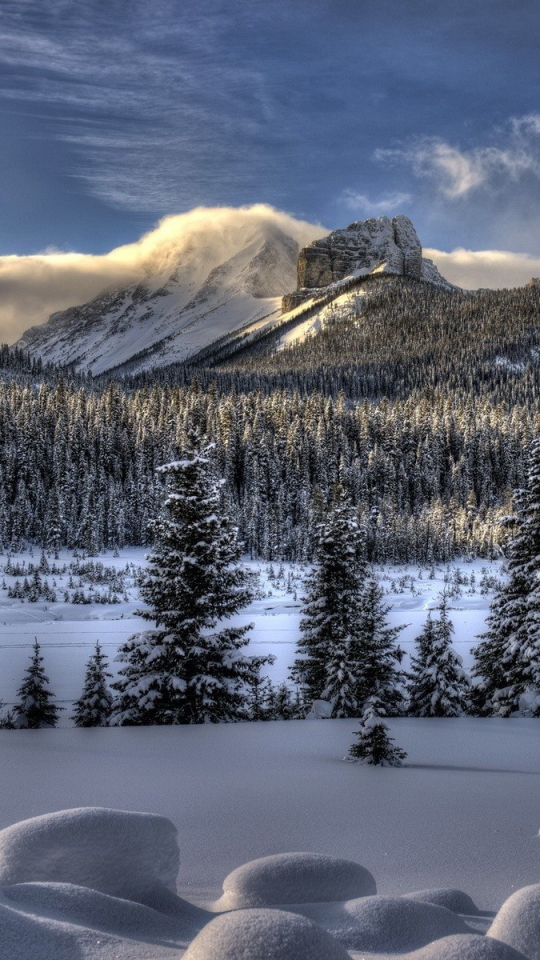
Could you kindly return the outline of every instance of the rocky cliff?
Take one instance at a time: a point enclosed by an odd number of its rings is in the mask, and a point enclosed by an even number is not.
[[[419,279],[450,286],[441,276],[431,262],[423,260],[421,244],[411,220],[402,215],[391,218],[383,217],[352,222],[347,228],[335,231],[301,250],[297,267],[298,290],[283,297],[283,312],[291,310],[314,293],[352,275],[366,275],[376,271]]]

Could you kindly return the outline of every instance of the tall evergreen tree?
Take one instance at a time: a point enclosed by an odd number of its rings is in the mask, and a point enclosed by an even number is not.
[[[509,545],[508,580],[494,599],[487,619],[488,629],[480,638],[481,642],[472,651],[475,661],[472,673],[478,681],[473,688],[474,702],[477,712],[507,717],[518,710],[522,695],[530,688],[537,689],[540,681],[540,437],[532,442],[527,467],[527,488],[517,492],[515,498],[514,535]]]
[[[112,710],[113,697],[107,681],[112,675],[107,669],[107,658],[102,652],[99,641],[87,664],[83,690],[80,698],[74,703],[75,711],[72,718],[77,726],[84,727],[107,726]]]
[[[423,629],[417,640],[417,656],[412,658],[412,668],[408,690],[409,699],[408,712],[410,716],[427,717],[456,717],[467,711],[469,685],[467,676],[462,667],[462,661],[452,648],[453,625],[448,614],[448,599],[444,592],[436,609],[439,613],[439,617],[433,621],[430,611]]]
[[[13,723],[16,728],[32,728],[55,727],[59,718],[59,713],[63,708],[57,706],[53,701],[54,695],[48,687],[49,679],[42,668],[43,658],[40,653],[40,646],[36,637],[33,649],[30,665],[27,669],[22,683],[17,692],[18,701],[13,710]]]
[[[159,468],[169,487],[163,514],[154,524],[155,543],[141,586],[141,595],[149,606],[140,615],[157,626],[131,638],[119,649],[120,677],[114,687],[119,692],[111,724],[170,724],[233,721],[247,718],[246,694],[257,679],[260,667],[268,658],[247,656],[242,653],[250,626],[222,625],[250,602],[253,594],[253,577],[239,564],[240,550],[236,529],[222,511],[219,480],[214,475],[210,445],[198,453],[196,437],[191,437],[191,447],[184,458]]]
[[[299,656],[294,663],[291,675],[293,680],[302,686],[306,702],[321,699],[331,700],[335,717],[354,716],[358,711],[358,682],[364,668],[365,654],[357,640],[364,609],[365,563],[362,557],[362,537],[354,512],[342,488],[338,488],[327,520],[321,524],[315,563],[306,583],[306,594],[303,617],[300,624],[301,639],[298,645]]]

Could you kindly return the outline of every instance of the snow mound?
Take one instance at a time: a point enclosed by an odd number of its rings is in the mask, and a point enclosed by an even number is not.
[[[354,862],[314,853],[283,853],[260,858],[245,864],[231,872],[223,882],[223,896],[215,906],[219,909],[235,909],[297,903],[346,900],[376,894],[375,880],[368,870]]]
[[[337,924],[332,930],[333,936],[340,940],[346,940],[348,947],[357,950],[374,952],[415,950],[433,941],[455,934],[463,934],[469,932],[469,928],[460,917],[443,907],[425,903],[419,903],[399,897],[374,896],[349,902],[344,905],[344,922],[341,930]]]
[[[540,885],[536,884],[519,889],[504,902],[488,931],[487,936],[503,942],[523,953],[532,960],[540,959]]]
[[[76,937],[71,933],[53,922],[43,921],[10,908],[0,895],[0,940],[1,956],[7,960],[78,960],[82,955],[78,948]]]
[[[112,896],[143,902],[152,902],[163,893],[175,893],[179,861],[176,828],[167,818],[151,814],[128,812],[103,808],[85,807],[48,814],[17,823],[0,831],[0,886],[37,881],[52,881],[70,883],[90,888]]]
[[[183,960],[351,960],[344,947],[321,927],[305,917],[283,911],[264,909],[248,909],[243,911],[222,915],[210,922],[193,941],[184,955]]]
[[[474,916],[479,913],[478,909],[469,895],[457,889],[451,888],[417,890],[403,896],[406,899],[422,903],[426,903],[444,907],[454,913]]]
[[[66,883],[23,883],[2,889],[4,901],[18,911],[82,926],[121,936],[143,939],[167,939],[186,946],[212,915],[184,901],[178,901],[184,905],[184,911],[176,916],[165,915],[145,905],[105,894],[88,888]]]
[[[500,941],[488,938],[478,934],[449,936],[436,941],[409,955],[408,960],[524,960],[523,955]]]

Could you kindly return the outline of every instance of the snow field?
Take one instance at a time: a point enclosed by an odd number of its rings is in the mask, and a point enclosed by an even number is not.
[[[145,564],[146,548],[130,548],[121,551],[119,557],[108,554],[86,559],[121,572],[133,566],[125,578],[127,597],[114,604],[64,602],[63,595],[69,584],[69,574],[62,576],[44,575],[43,579],[56,584],[57,602],[32,602],[8,598],[8,589],[24,577],[3,574],[8,558],[0,555],[0,702],[13,703],[36,636],[41,645],[44,665],[57,700],[65,709],[59,724],[68,727],[72,702],[80,696],[86,663],[98,640],[109,660],[111,672],[117,674],[114,659],[118,647],[133,634],[149,625],[134,614],[141,605],[133,571]],[[405,625],[397,640],[407,655],[403,666],[408,667],[408,656],[414,649],[414,642],[423,627],[428,608],[436,606],[442,589],[449,583],[456,595],[450,600],[450,616],[455,628],[453,644],[468,669],[473,664],[469,649],[477,643],[476,636],[483,631],[495,583],[500,577],[500,564],[475,559],[427,569],[403,566],[376,568],[375,572],[385,591],[385,601],[393,606],[387,620],[391,626]],[[229,621],[238,626],[252,623],[250,647],[253,653],[274,656],[276,661],[263,670],[275,684],[287,679],[295,654],[302,612],[303,580],[308,567],[291,564],[268,564],[249,562],[260,574],[260,593],[246,611]],[[39,564],[40,552],[35,548],[32,553],[18,554],[11,559],[17,564]],[[73,553],[63,550],[56,564],[68,566],[73,562]],[[82,592],[89,596],[91,585],[88,579],[74,577],[75,589],[82,579]],[[456,583],[472,575],[473,583]],[[97,584],[95,591],[102,593],[106,588]]]

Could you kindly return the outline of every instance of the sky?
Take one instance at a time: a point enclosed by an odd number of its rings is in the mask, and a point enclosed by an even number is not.
[[[0,0],[0,277],[8,257],[68,253],[103,255],[150,232],[161,219],[200,207],[267,204],[330,230],[369,216],[403,213],[411,217],[424,246],[453,258],[450,271],[472,250],[464,268],[473,280],[485,279],[478,267],[488,263],[490,284],[496,287],[499,267],[522,283],[520,270],[540,268],[540,76],[537,41],[540,25],[538,0],[379,0],[378,4],[357,0],[205,0],[84,0]]]

